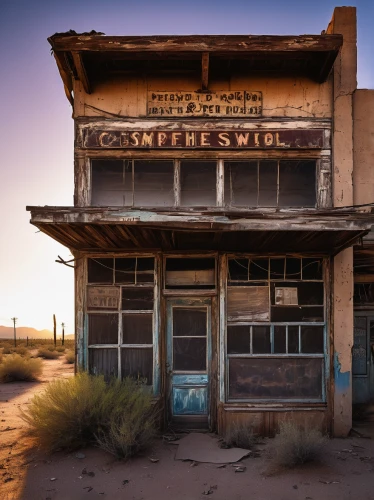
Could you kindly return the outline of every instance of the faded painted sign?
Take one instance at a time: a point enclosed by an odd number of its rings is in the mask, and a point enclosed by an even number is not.
[[[119,303],[120,291],[118,287],[91,287],[91,286],[87,288],[87,305],[88,309],[118,309]]]
[[[188,131],[183,130],[175,131],[145,131],[139,130],[129,131],[111,130],[107,131],[91,128],[85,130],[83,148],[106,148],[165,149],[280,149],[300,149],[304,148],[313,149],[323,149],[323,130],[319,129],[285,130],[257,130],[253,131],[233,130],[220,130],[208,131],[204,130]]]
[[[206,116],[247,117],[258,117],[262,115],[262,93],[258,91],[239,90],[234,91],[197,92],[191,91],[148,91],[147,114],[150,116],[174,116],[187,117]]]

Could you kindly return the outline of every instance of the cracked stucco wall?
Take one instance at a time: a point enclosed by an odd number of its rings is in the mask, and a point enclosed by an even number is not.
[[[343,46],[334,65],[333,74],[333,188],[334,207],[353,205],[353,94],[357,86],[356,77],[357,65],[356,7],[339,7],[334,10],[333,18],[328,28],[327,33],[343,34]],[[334,330],[333,353],[334,392],[333,403],[333,432],[335,436],[347,436],[352,426],[352,391],[351,352],[353,341],[353,249],[349,248],[337,255],[334,260],[333,289],[333,324]]]

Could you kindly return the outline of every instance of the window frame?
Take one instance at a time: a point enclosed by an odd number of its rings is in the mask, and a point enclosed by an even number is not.
[[[260,255],[246,254],[227,254],[222,256],[220,266],[222,275],[221,300],[225,313],[220,325],[221,333],[221,351],[220,367],[223,380],[220,389],[220,399],[225,403],[271,403],[275,404],[284,403],[293,403],[316,404],[327,403],[327,383],[329,371],[329,340],[328,329],[329,303],[328,299],[329,287],[328,257],[321,255],[306,255],[294,254],[265,256],[265,258],[280,258],[293,257],[310,259],[311,258],[322,259],[322,278],[313,280],[302,280],[302,272],[300,279],[293,279],[292,282],[322,282],[324,287],[323,296],[323,321],[301,321],[295,322],[289,321],[283,322],[271,320],[271,296],[270,299],[270,321],[228,321],[227,308],[229,285],[229,259],[249,259],[264,258]],[[307,359],[314,358],[321,359],[321,373],[322,379],[321,398],[248,398],[244,399],[230,397],[229,390],[230,386],[229,373],[230,358],[274,358],[287,359],[298,358]],[[299,344],[298,353],[274,353],[274,329],[276,325],[286,326],[286,333],[289,326],[298,326],[298,334]],[[250,353],[228,354],[228,326],[248,326],[250,330]],[[318,326],[323,327],[323,353],[302,353],[301,338],[302,326]],[[270,326],[270,353],[253,353],[252,344],[252,334],[253,326]],[[287,281],[284,274],[283,279],[270,279],[270,262],[269,260],[267,280],[256,279],[251,281],[255,283],[261,281],[267,284],[270,294],[271,282]],[[288,335],[286,341],[286,351],[288,351]]]
[[[234,162],[246,162],[255,161],[259,165],[260,161],[268,160],[277,161],[277,204],[268,208],[289,208],[294,210],[303,209],[304,205],[279,205],[279,178],[280,162],[285,161],[315,161],[315,205],[306,207],[311,210],[321,208],[321,200],[319,194],[320,183],[322,182],[322,175],[324,172],[321,157],[314,151],[307,156],[303,155],[300,158],[296,152],[290,155],[285,155],[277,152],[277,155],[267,155],[266,153],[261,156],[254,155],[249,152],[244,156],[238,156],[233,154],[231,158],[226,154],[223,158],[219,155],[208,155],[206,158],[192,155],[171,158],[167,156],[160,156],[155,153],[155,157],[151,158],[142,156],[131,157],[119,155],[115,157],[88,157],[90,177],[88,184],[89,200],[89,206],[92,206],[93,190],[93,162],[99,160],[131,162],[132,166],[132,172],[134,172],[134,162],[137,161],[173,162],[173,169],[174,173],[173,182],[173,194],[174,202],[172,206],[148,206],[160,210],[168,208],[189,209],[193,209],[203,205],[190,206],[181,204],[181,162],[185,161],[192,162],[216,161],[216,204],[208,207],[213,209],[238,210],[265,208],[260,204],[244,206],[237,206],[227,203],[225,199],[225,163]],[[130,209],[141,207],[134,204],[135,197],[134,186],[132,181],[132,205],[114,205]],[[112,206],[110,205],[97,205],[100,206]],[[327,197],[328,201],[330,197],[328,193]]]
[[[123,349],[152,349],[153,366],[152,371],[152,384],[145,386],[152,391],[154,396],[159,395],[160,391],[159,354],[159,326],[160,322],[159,313],[159,287],[158,276],[160,263],[158,255],[152,254],[123,254],[119,255],[91,255],[86,258],[87,266],[90,259],[113,258],[112,279],[112,284],[92,281],[88,282],[88,273],[85,287],[86,307],[87,340],[86,342],[87,358],[87,370],[90,370],[89,361],[89,353],[90,349],[117,349],[118,379],[122,379],[122,366],[121,355]],[[135,283],[116,283],[115,258],[119,259],[128,258],[134,258],[138,259],[147,258],[154,258],[153,283],[136,283],[136,274],[135,277]],[[107,314],[109,313],[118,315],[118,330],[117,343],[109,344],[89,344],[89,315]],[[152,344],[147,344],[123,343],[123,314],[130,315],[140,315],[138,314],[152,315]],[[99,310],[90,309],[87,302],[88,290],[91,287],[109,288],[107,289],[120,288],[118,306],[116,309],[105,309]],[[122,297],[124,289],[153,289],[153,309],[122,309]]]

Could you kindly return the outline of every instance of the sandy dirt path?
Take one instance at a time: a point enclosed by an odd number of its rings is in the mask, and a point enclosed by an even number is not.
[[[25,424],[19,417],[19,408],[26,407],[32,395],[44,388],[45,382],[56,377],[72,376],[73,366],[64,364],[61,360],[44,361],[44,371],[41,383],[0,384],[0,500],[79,500],[83,499],[176,500],[197,500],[209,497],[213,500],[312,500],[374,500],[374,439],[353,438],[330,440],[321,464],[307,466],[289,471],[273,471],[271,465],[271,447],[274,440],[269,440],[259,445],[259,456],[255,458],[249,457],[241,461],[245,468],[244,472],[236,473],[234,467],[227,465],[222,468],[212,464],[195,464],[190,461],[175,461],[176,446],[161,439],[156,440],[152,449],[142,456],[126,462],[116,461],[111,455],[94,448],[83,449],[73,453],[56,453],[49,456],[33,447],[32,441],[21,434]],[[158,459],[157,463],[149,458]]]

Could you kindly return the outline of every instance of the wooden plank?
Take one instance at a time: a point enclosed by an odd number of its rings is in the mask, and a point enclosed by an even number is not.
[[[85,67],[83,61],[82,54],[79,52],[73,51],[72,54],[73,61],[77,72],[78,77],[82,84],[84,89],[87,94],[91,94],[91,89],[89,81],[87,75]]]
[[[265,286],[260,287],[254,286],[248,287],[232,287],[227,289],[227,309],[228,321],[270,321],[270,304],[269,287]]]
[[[260,35],[198,35],[176,36],[123,36],[77,35],[73,36],[59,35],[53,36],[48,39],[54,51],[97,51],[120,52],[124,51],[133,52],[215,52],[223,53],[239,52],[315,52],[338,51],[342,45],[343,37],[339,35],[310,35],[288,36]]]
[[[209,52],[203,52],[202,55],[202,63],[201,61],[202,69],[202,75],[201,79],[202,83],[201,86],[202,86],[202,90],[208,90],[209,76]]]
[[[65,52],[55,52],[54,55],[60,75],[63,81],[65,94],[71,105],[74,106],[73,89],[73,79],[71,70],[67,61]]]
[[[189,270],[177,271],[166,271],[166,285],[172,286],[195,285],[207,286],[210,285],[215,286],[215,269],[210,269],[208,270],[195,270],[187,271]]]

